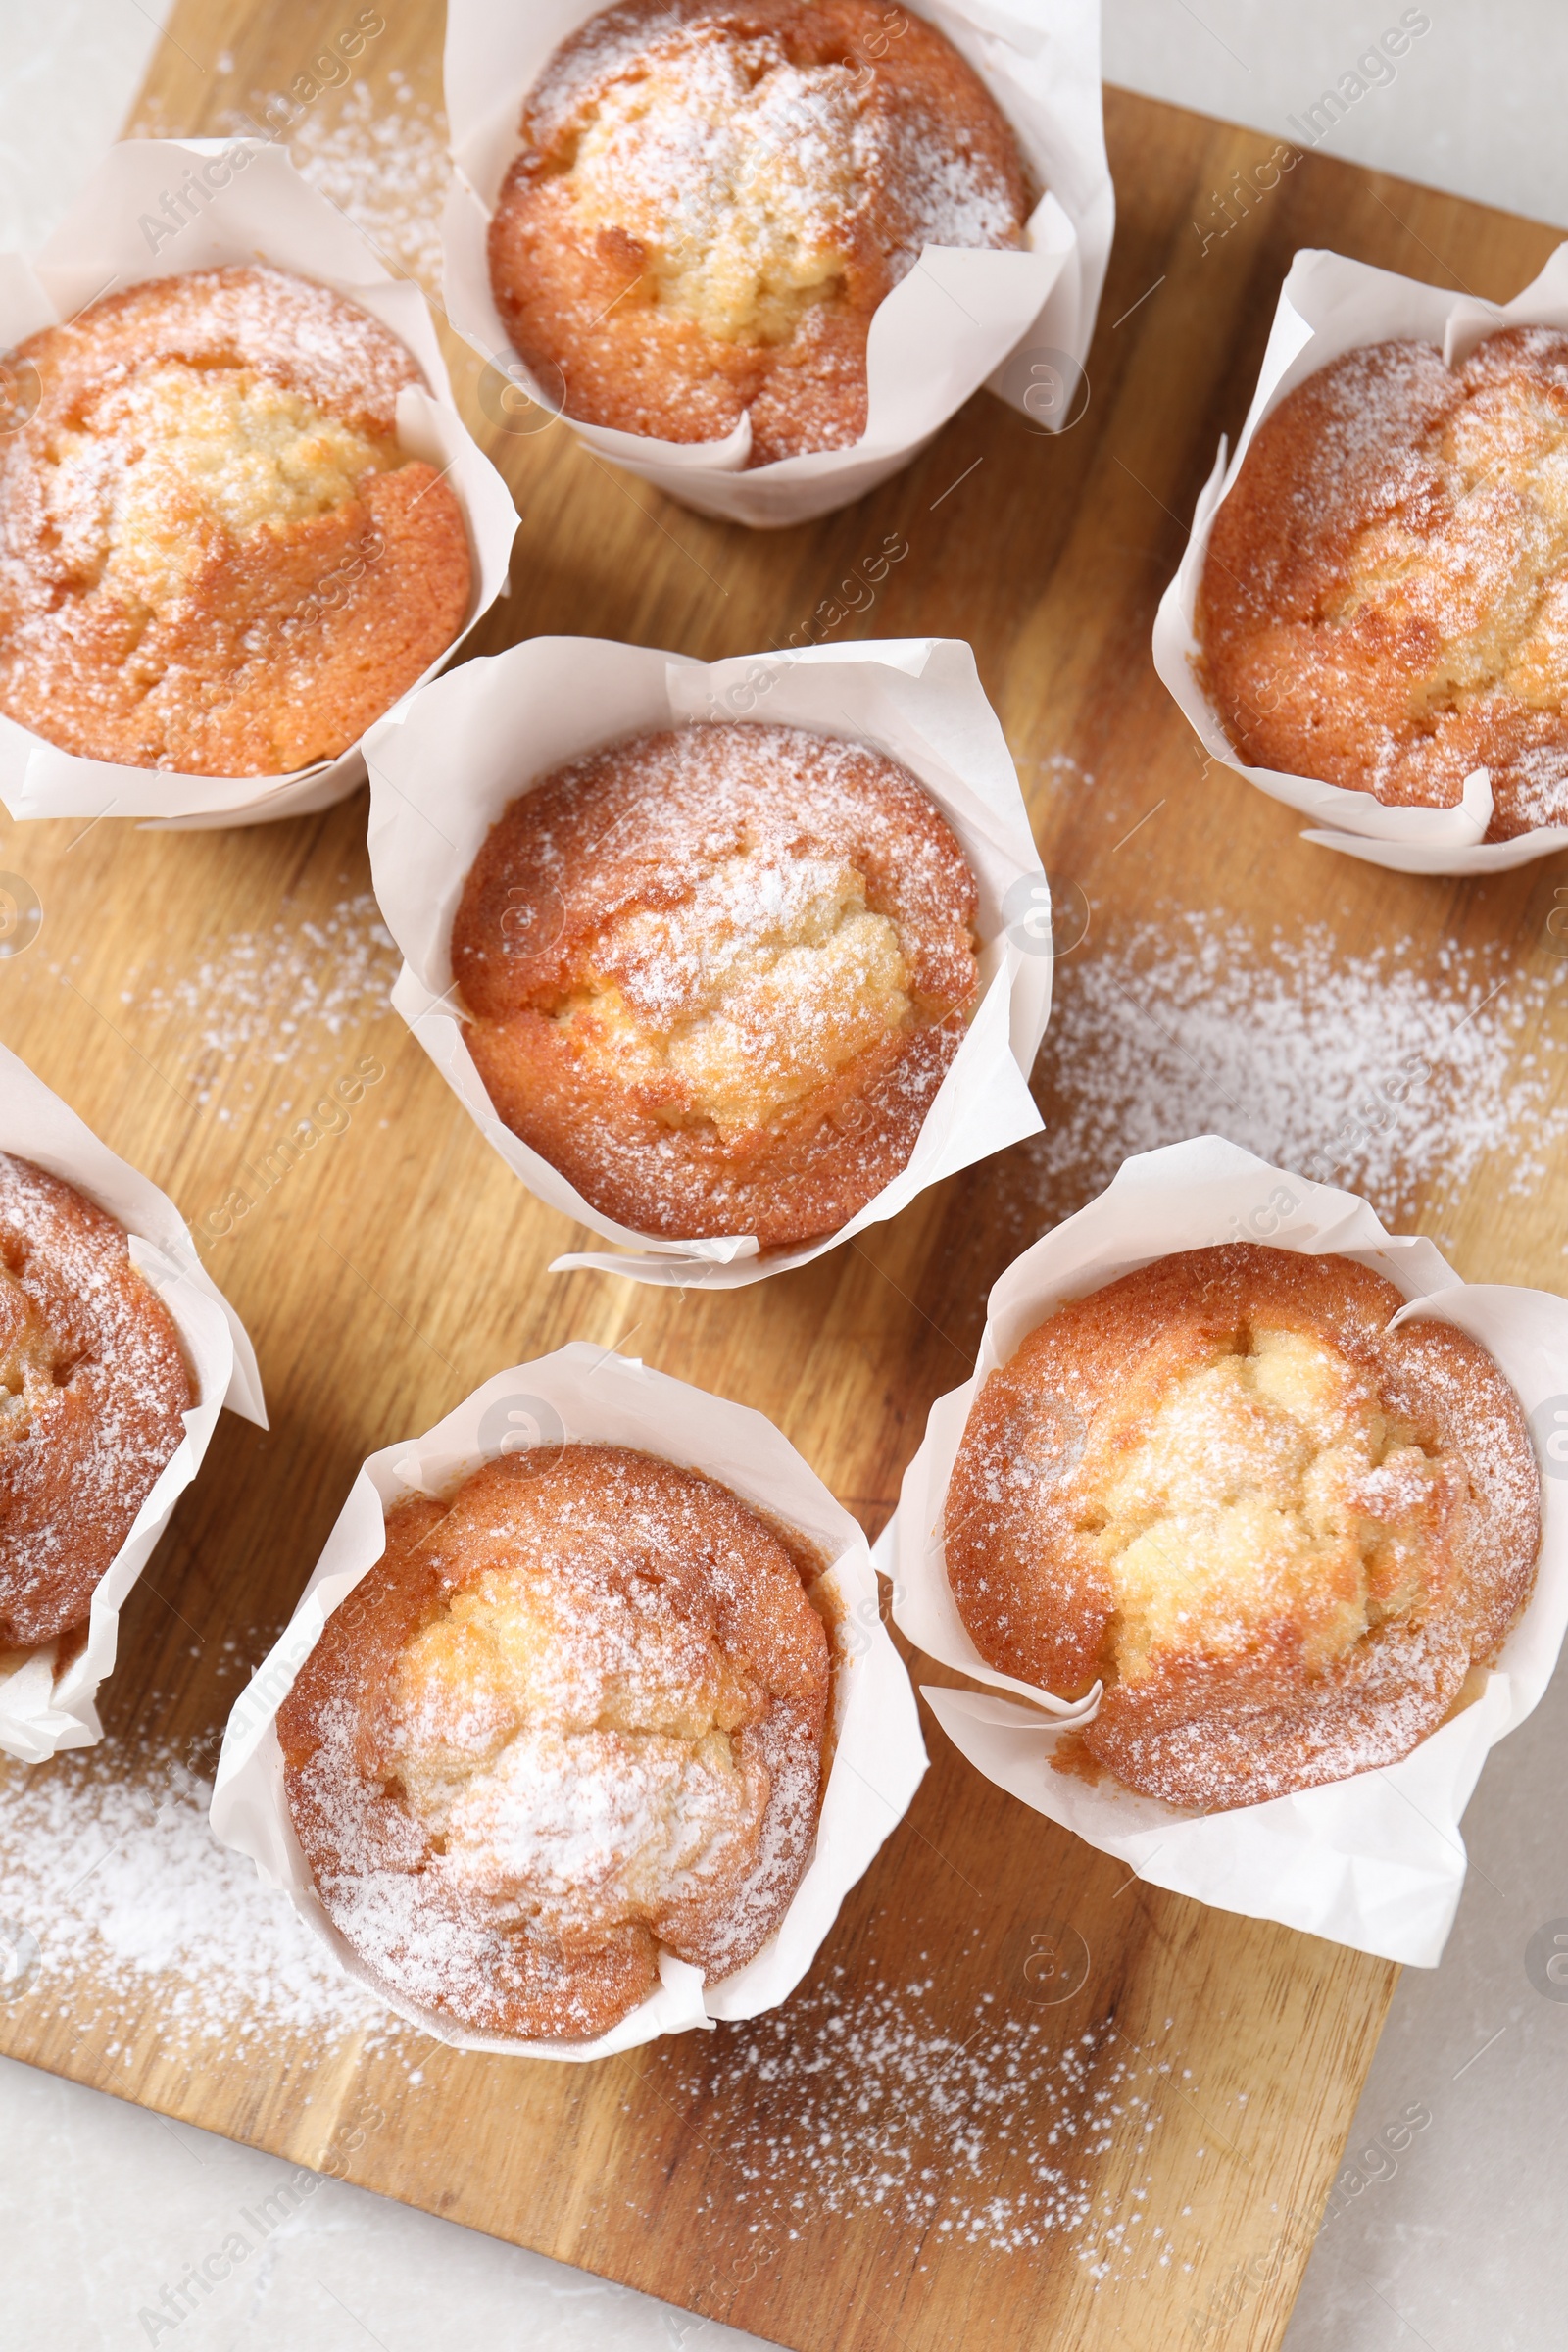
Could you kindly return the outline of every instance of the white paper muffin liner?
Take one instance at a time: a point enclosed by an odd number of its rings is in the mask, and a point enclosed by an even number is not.
[[[913,1693],[879,1613],[876,1580],[864,1535],[782,1435],[764,1416],[597,1347],[576,1342],[550,1355],[494,1376],[422,1437],[382,1448],[364,1464],[288,1627],[231,1712],[210,1815],[219,1839],[253,1858],[263,1878],[283,1889],[347,1970],[396,2012],[456,2048],[577,2062],[605,2057],[669,2034],[757,2015],[784,2001],[808,1969],[842,1903],[910,1804],[927,1764]],[[591,2041],[538,2041],[473,2034],[404,1999],[357,1956],[326,1915],[301,1852],[286,1800],[275,1715],[332,1613],[384,1551],[384,1511],[412,1494],[442,1497],[482,1462],[525,1443],[563,1441],[625,1446],[705,1473],[802,1536],[828,1562],[823,1583],[837,1605],[831,1755],[811,1859],[780,1926],[752,1962],[706,1986],[700,1969],[660,1952],[661,1987],[609,2033]]]
[[[1246,764],[1235,750],[1194,668],[1200,651],[1194,617],[1213,521],[1263,420],[1298,385],[1350,349],[1394,338],[1423,339],[1441,346],[1446,366],[1460,366],[1486,334],[1513,324],[1568,325],[1568,244],[1563,244],[1537,277],[1506,305],[1494,306],[1321,250],[1298,251],[1285,279],[1251,406],[1230,463],[1223,438],[1213,472],[1199,497],[1187,550],[1158,607],[1152,640],[1153,666],[1211,756],[1265,793],[1315,821],[1301,838],[1392,870],[1413,873],[1487,873],[1511,868],[1568,846],[1568,826],[1541,827],[1499,844],[1482,840],[1494,814],[1490,777],[1482,767],[1465,779],[1461,803],[1450,809],[1384,805],[1369,792],[1341,788],[1321,780]]]
[[[1467,1864],[1459,1823],[1489,1748],[1531,1713],[1552,1676],[1568,1616],[1568,1301],[1548,1292],[1462,1282],[1428,1239],[1389,1235],[1365,1200],[1270,1165],[1210,1135],[1127,1159],[1107,1191],[1018,1257],[993,1288],[974,1376],[933,1405],[923,1443],[905,1476],[898,1513],[876,1547],[877,1566],[892,1579],[894,1620],[918,1649],[999,1693],[995,1696],[943,1688],[922,1690],[945,1733],[985,1777],[1125,1864],[1145,1881],[1247,1916],[1270,1919],[1406,1965],[1436,1965],[1455,1913]],[[1053,1309],[1167,1254],[1237,1241],[1355,1259],[1391,1281],[1409,1302],[1395,1320],[1436,1318],[1467,1331],[1493,1353],[1530,1416],[1543,1476],[1544,1535],[1534,1594],[1475,1699],[1396,1765],[1250,1806],[1200,1815],[1134,1792],[1107,1777],[1093,1786],[1052,1768],[1055,1733],[1094,1714],[1098,1695],[1067,1703],[986,1666],[963,1627],[947,1578],[940,1530],[946,1495],[971,1404],[984,1380]]]
[[[577,1253],[555,1260],[557,1268],[592,1267],[665,1286],[737,1287],[804,1263],[902,1209],[930,1185],[1042,1127],[1026,1082],[1049,1018],[1052,977],[1048,889],[1004,737],[980,686],[970,648],[958,640],[921,639],[832,645],[705,663],[672,654],[591,638],[537,638],[465,664],[383,720],[366,740],[371,786],[369,847],[375,897],[405,959],[391,1001],[513,1172],[549,1205],[635,1254]],[[599,1213],[555,1167],[513,1134],[496,1114],[466,1043],[449,955],[452,924],[469,868],[504,808],[564,761],[632,733],[712,718],[760,720],[870,744],[909,768],[952,825],[980,886],[981,1000],[903,1171],[833,1236],[760,1255],[753,1235],[676,1242],[635,1232]]]
[[[867,428],[857,444],[745,469],[752,440],[749,416],[723,441],[682,444],[564,419],[585,445],[702,513],[761,528],[789,525],[848,505],[907,464],[983,382],[1049,430],[1069,422],[1100,302],[1114,227],[1114,197],[1102,137],[1099,0],[924,0],[917,10],[966,57],[1011,124],[1028,168],[1045,191],[1028,223],[1023,250],[982,251],[931,247],[876,312],[869,334]],[[540,384],[513,349],[491,293],[485,239],[502,181],[518,147],[521,106],[557,48],[601,8],[602,0],[536,0],[525,9],[497,0],[450,0],[444,66],[445,92],[456,173],[443,216],[444,291],[451,322],[508,381],[556,414],[570,391]]]
[[[153,1183],[109,1150],[70,1108],[10,1051],[0,1046],[0,1151],[24,1158],[75,1186],[127,1229],[132,1262],[161,1298],[177,1326],[198,1400],[184,1415],[185,1434],[145,1498],[124,1543],[92,1594],[86,1646],[57,1674],[55,1642],[29,1651],[0,1650],[0,1750],[26,1763],[40,1762],[62,1749],[90,1746],[103,1738],[94,1695],[116,1661],[120,1610],[163,1535],[179,1495],[194,1479],[223,1404],[265,1429],[267,1420],[255,1356],[243,1325],[197,1258],[191,1235],[172,1202]]]
[[[35,261],[0,254],[0,353],[52,324],[68,320],[95,299],[152,279],[217,267],[267,264],[327,285],[380,320],[410,350],[428,388],[407,387],[398,395],[397,431],[403,449],[445,472],[465,517],[472,565],[470,604],[462,632],[422,675],[432,676],[447,663],[483,612],[507,589],[509,554],[518,518],[506,483],[467,433],[458,413],[424,295],[413,281],[394,279],[348,218],[297,174],[284,150],[260,139],[125,140],[113,148]],[[364,782],[364,762],[359,743],[332,760],[281,776],[217,777],[100,761],[67,753],[9,717],[0,716],[0,797],[14,818],[131,816],[185,830],[269,820],[325,809]],[[180,198],[191,217],[174,228],[161,207],[171,194]],[[192,181],[208,195],[204,207],[190,191]]]

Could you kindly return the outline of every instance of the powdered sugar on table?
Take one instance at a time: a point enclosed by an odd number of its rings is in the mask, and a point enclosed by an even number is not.
[[[1568,1015],[1568,964],[1523,969],[1494,952],[1446,943],[1425,962],[1388,946],[1349,955],[1325,925],[1263,936],[1222,913],[1172,909],[1098,940],[1059,965],[1054,1016],[1034,1077],[1048,1128],[1013,1154],[1026,1176],[1007,1205],[1030,1234],[1069,1213],[1108,1182],[1124,1157],[1210,1130],[1275,1161],[1364,1194],[1391,1226],[1409,1222],[1425,1196],[1440,1220],[1486,1165],[1504,1192],[1528,1195],[1542,1183],[1568,1139],[1568,1103],[1560,1096],[1561,1055],[1521,1042],[1529,1031]]]
[[[1142,2046],[1102,2018],[1086,2027],[1077,2013],[1008,2002],[994,1991],[956,2006],[941,1990],[966,1955],[943,1954],[943,1970],[902,1982],[882,1976],[852,1989],[841,1967],[830,1968],[780,2010],[744,2027],[720,2028],[701,2051],[696,2124],[730,2147],[742,2186],[735,2201],[756,2241],[793,2240],[824,2214],[850,2218],[878,2212],[894,2225],[926,2230],[931,2247],[964,2243],[1010,2255],[1065,2237],[1099,2281],[1189,2265],[1174,2226],[1183,2216],[1154,2217],[1142,2165],[1170,2094],[1186,2080],[1170,2021]],[[1126,2161],[1114,2189],[1090,2184],[1088,2170],[1118,2145]]]
[[[54,2010],[80,2033],[105,2029],[122,2037],[127,2066],[153,2035],[159,2045],[219,2042],[272,2050],[279,2033],[335,2044],[362,2034],[394,2042],[406,2030],[341,1969],[283,1895],[263,1883],[248,1860],[219,1845],[207,1824],[211,1786],[173,1747],[130,1751],[110,1741],[100,1748],[0,1779],[0,1915],[38,1947],[24,2000],[44,2016]]]
[[[334,116],[315,109],[300,122],[288,138],[289,155],[304,177],[354,221],[391,270],[415,277],[428,294],[439,298],[442,275],[438,226],[451,173],[444,116],[436,106],[417,96],[405,75],[394,70],[386,83],[391,103],[378,102],[366,82],[352,85]]]
[[[285,1066],[304,1051],[355,1033],[386,1012],[399,958],[370,892],[341,898],[321,918],[293,918],[286,912],[265,928],[232,931],[192,970],[150,960],[129,970],[119,998],[148,1021],[174,1026],[194,1076],[213,1081],[228,1063]]]

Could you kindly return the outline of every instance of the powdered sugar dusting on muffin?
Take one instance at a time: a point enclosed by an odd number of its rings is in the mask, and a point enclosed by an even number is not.
[[[936,1087],[957,1049],[974,993],[977,890],[954,834],[912,776],[871,748],[785,727],[705,724],[629,740],[567,764],[510,807],[474,862],[453,929],[453,968],[474,1021],[469,1044],[501,1115],[609,1213],[645,1230],[681,1234],[751,1231],[768,1243],[839,1225],[903,1166]]]
[[[64,1181],[10,1154],[0,1153],[0,1644],[34,1645],[85,1621],[94,1588],[124,1542],[144,1499],[184,1436],[183,1413],[196,1399],[175,1328],[164,1304],[130,1263],[127,1238],[115,1220]]]
[[[900,199],[886,214],[889,280],[897,284],[926,245],[971,247],[1012,244],[1018,231],[1012,190],[986,159],[949,147],[939,122],[873,112],[853,66],[794,66],[776,36],[735,41],[712,24],[700,24],[657,43],[639,57],[636,73],[604,85],[579,131],[568,177],[578,215],[589,227],[615,225],[647,247],[662,298],[716,335],[773,342],[788,337],[805,303],[838,290],[871,208],[866,193],[891,175]]]
[[[449,1616],[416,1638],[398,1665],[396,1721],[384,1748],[412,1813],[439,1846],[445,1869],[457,1880],[516,1898],[542,1926],[615,1925],[638,1908],[658,1910],[673,1886],[745,1863],[768,1801],[768,1777],[733,1753],[731,1735],[763,1710],[763,1694],[728,1662],[710,1635],[682,1615],[671,1588],[643,1580],[624,1588],[574,1579],[563,1589],[549,1573],[513,1563],[455,1599]],[[659,1530],[633,1524],[633,1549],[654,1545]],[[630,1493],[624,1497],[634,1521],[653,1517]]]
[[[157,278],[102,300],[21,347],[40,375],[37,410],[0,450],[0,710],[71,754],[135,766],[215,775],[282,774],[339,755],[453,641],[466,609],[471,574],[466,535],[454,492],[423,461],[407,458],[394,437],[398,393],[420,380],[412,356],[378,320],[329,288],[269,267],[227,267]]]
[[[825,1638],[788,1555],[727,1490],[664,1463],[613,1448],[566,1446],[523,1466],[498,1465],[460,1486],[446,1510],[421,1502],[389,1521],[387,1559],[332,1624],[279,1718],[290,1804],[319,1893],[343,1935],[384,1983],[477,2029],[547,2037],[601,2033],[652,1989],[658,1944],[716,1978],[747,1961],[776,1926],[805,1867],[815,1823],[827,1681]],[[393,1645],[372,1667],[357,1644],[365,1638]]]
[[[1389,1281],[1350,1260],[1243,1243],[1171,1254],[1047,1314],[974,1400],[943,1518],[947,1572],[964,1623],[989,1665],[1068,1697],[1103,1684],[1098,1712],[1072,1741],[1142,1793],[1200,1808],[1253,1803],[1401,1759],[1458,1701],[1471,1667],[1492,1662],[1531,1592],[1541,1532],[1539,1477],[1521,1407],[1490,1354],[1462,1331],[1426,1318],[1389,1329],[1403,1298]],[[1065,1463],[1042,1443],[1069,1413],[1081,1439]]]
[[[929,247],[980,249],[1018,246],[1028,207],[1022,165],[1012,133],[983,81],[932,24],[862,0],[631,0],[590,19],[558,50],[523,108],[520,147],[500,193],[488,237],[492,288],[514,346],[533,368],[562,383],[567,414],[586,421],[683,443],[723,437],[750,418],[749,466],[855,442],[866,426],[866,342],[872,316]]]
[[[96,395],[106,377],[121,380],[145,367],[172,364],[252,369],[299,392],[306,400],[364,433],[389,435],[395,430],[397,393],[420,378],[410,353],[378,319],[325,285],[264,264],[216,268],[154,278],[122,293],[106,295],[62,326],[43,330],[32,342],[44,346],[54,400],[29,421],[36,435],[48,436]]]
[[[175,365],[154,368],[108,386],[92,407],[87,430],[61,432],[45,488],[48,520],[68,568],[94,576],[155,612],[181,597],[210,552],[214,529],[241,538],[309,518],[348,500],[364,477],[393,462],[383,447],[312,407],[308,401],[248,369],[217,370]]]
[[[1404,339],[1350,350],[1304,380],[1265,419],[1214,522],[1199,605],[1204,669],[1231,739],[1250,762],[1370,792],[1389,804],[1455,807],[1468,774],[1486,768],[1495,804],[1488,840],[1511,839],[1541,823],[1568,821],[1568,336],[1550,327],[1514,327],[1488,336],[1450,372],[1436,345]]]
[[[811,1087],[910,1023],[907,972],[894,923],[865,907],[863,879],[850,864],[789,853],[753,837],[734,855],[699,876],[690,900],[676,911],[623,915],[603,934],[594,956],[597,971],[582,1009],[606,1026],[612,1051],[642,1052],[686,1082],[694,1108],[712,1120],[720,1135],[754,1129],[806,1095]]]

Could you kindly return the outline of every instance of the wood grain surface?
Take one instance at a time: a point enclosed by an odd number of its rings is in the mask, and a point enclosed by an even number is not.
[[[304,1106],[365,1053],[387,1068],[345,1133],[326,1141],[205,1254],[255,1336],[273,1422],[266,1437],[228,1418],[123,1619],[121,1662],[103,1696],[112,1740],[180,1739],[221,1722],[236,1690],[228,1639],[255,1660],[286,1618],[364,1454],[432,1422],[492,1372],[578,1337],[613,1346],[767,1412],[875,1535],[933,1398],[967,1373],[989,1286],[1019,1248],[1083,1198],[1016,1152],[972,1170],[817,1265],[729,1296],[689,1298],[546,1265],[580,1237],[512,1181],[392,1014],[349,989],[333,1017],[301,1009],[302,982],[345,990],[339,909],[368,889],[363,794],[323,817],[252,830],[156,837],[122,824],[5,826],[0,862],[35,889],[45,913],[37,945],[0,966],[3,1036],[113,1144],[201,1220]],[[1093,2036],[1090,2087],[1141,2051],[1165,2066],[1155,2132],[1124,2115],[1080,2164],[1104,2240],[1123,2249],[1098,2278],[1072,2232],[1005,2253],[933,2232],[853,2193],[759,2238],[745,2224],[747,2152],[787,2121],[776,2091],[714,2059],[744,2029],[671,2040],[588,2069],[432,2053],[416,2084],[389,2058],[279,2040],[266,2062],[197,2063],[149,1990],[145,2020],[118,2048],[65,2013],[0,2009],[5,2050],[168,2113],[345,2177],[809,2352],[945,2352],[957,2345],[1247,2349],[1278,2345],[1396,1974],[1330,1944],[1154,1891],[970,1773],[927,1720],[933,1767],[909,1817],[847,1905],[803,1997],[832,1979],[850,2015],[890,1975],[925,1968],[927,2012],[960,2040],[985,2006]],[[574,630],[721,657],[789,638],[893,532],[909,552],[839,634],[965,636],[1018,758],[1047,865],[1088,894],[1091,936],[1059,972],[1057,1023],[1072,1022],[1080,975],[1125,925],[1185,906],[1295,932],[1324,924],[1341,958],[1404,939],[1420,954],[1491,942],[1512,969],[1543,968],[1559,859],[1482,882],[1404,879],[1308,849],[1290,813],[1202,760],[1150,666],[1150,625],[1218,437],[1243,420],[1283,273],[1298,246],[1318,244],[1495,298],[1513,293],[1553,245],[1547,229],[1312,156],[1225,232],[1220,194],[1273,150],[1261,136],[1107,92],[1119,224],[1082,420],[1057,439],[982,394],[903,476],[820,524],[757,536],[695,516],[597,462],[561,427],[501,433],[488,418],[474,362],[447,336],[459,398],[514,489],[521,517],[511,597],[477,632],[480,653],[539,630]],[[137,126],[198,132],[293,81],[355,10],[348,1],[180,0],[158,51]],[[1489,1161],[1443,1224],[1459,1270],[1473,1278],[1558,1283],[1567,1175],[1518,1199]],[[414,109],[439,103],[439,9],[409,4],[359,57],[354,84],[316,103]],[[235,932],[260,942],[262,1035],[237,1051],[202,1015],[203,966],[226,967]],[[1025,1966],[1042,1934],[1081,1936],[1088,1970],[1073,1997],[1042,2011]],[[1168,2230],[1179,2260],[1127,2252],[1138,2209]],[[366,2136],[344,2130],[368,2106],[388,2120]]]

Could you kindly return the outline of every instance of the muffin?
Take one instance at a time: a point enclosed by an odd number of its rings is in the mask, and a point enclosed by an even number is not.
[[[581,421],[682,444],[721,439],[751,416],[750,466],[855,443],[866,427],[866,345],[872,315],[927,247],[1019,247],[1030,205],[1014,134],[974,71],[931,24],[875,0],[631,0],[592,18],[557,51],[523,106],[521,139],[490,224],[489,263],[495,302],[517,353],[548,383],[563,382],[565,413]]]
[[[1063,1696],[1105,1686],[1097,1714],[1078,1735],[1078,1762],[1152,1797],[1205,1810],[1250,1804],[1397,1762],[1472,1693],[1471,1669],[1492,1661],[1531,1593],[1541,1532],[1540,1480],[1521,1404],[1489,1353],[1464,1332],[1434,1320],[1388,1326],[1404,1301],[1391,1283],[1355,1262],[1239,1244],[1169,1256],[1055,1310],[983,1385],[969,1417],[945,1509],[947,1574],[964,1625],[989,1665]]]
[[[146,281],[34,336],[12,356],[36,369],[41,395],[29,421],[0,442],[0,711],[65,751],[107,762],[218,776],[285,774],[343,753],[454,642],[467,612],[471,568],[463,515],[447,481],[397,444],[397,393],[421,381],[412,356],[381,323],[328,288],[270,268],[238,266]]]
[[[331,1618],[277,1717],[288,1808],[325,1911],[381,1983],[472,2031],[520,2038],[588,2039],[606,2033],[657,1988],[662,1949],[719,1980],[751,1960],[778,1927],[807,1865],[815,1836],[830,1676],[827,1633],[807,1592],[808,1558],[720,1483],[618,1446],[569,1444],[504,1455],[470,1476],[443,1502],[414,1496],[388,1513],[386,1552]]]
[[[34,1648],[86,1623],[94,1590],[122,1547],[150,1490],[185,1436],[183,1415],[197,1401],[175,1326],[162,1301],[130,1262],[127,1235],[116,1220],[67,1182],[21,1158],[0,1152],[0,1650]]]
[[[902,1170],[959,1041],[976,992],[976,885],[952,830],[908,772],[871,748],[774,725],[710,723],[625,740],[557,769],[505,809],[468,875],[453,926],[452,969],[470,1019],[466,1041],[498,1115],[603,1214],[641,1232],[673,1239],[752,1234],[767,1249],[833,1233]]]
[[[1394,340],[1352,350],[1302,382],[1264,420],[1213,523],[1197,610],[1201,677],[1231,741],[1249,764],[1321,779],[1396,806],[1456,807],[1469,773],[1488,769],[1494,803],[1489,842],[1568,820],[1568,332],[1520,326],[1488,335],[1461,366],[1448,369],[1435,344]]]

